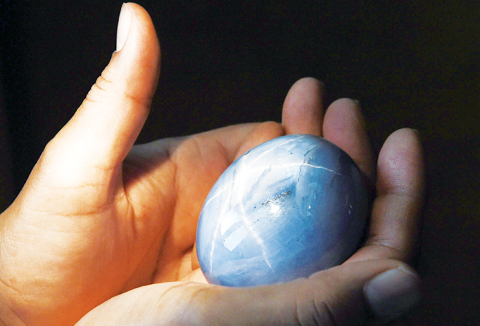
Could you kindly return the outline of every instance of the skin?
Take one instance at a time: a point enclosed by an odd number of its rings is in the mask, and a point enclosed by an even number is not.
[[[424,172],[421,146],[417,133],[407,128],[395,132],[386,140],[377,161],[372,151],[358,102],[347,99],[337,100],[326,111],[323,105],[323,85],[315,79],[305,78],[294,84],[286,97],[281,123],[269,122],[237,125],[182,138],[164,139],[145,145],[132,146],[147,117],[160,70],[160,48],[149,14],[138,5],[130,3],[123,6],[131,16],[130,28],[125,45],[116,53],[72,119],[46,147],[19,196],[0,218],[0,325],[73,325],[89,312],[77,325],[202,325],[306,325],[315,320],[321,325],[348,325],[369,323],[372,318],[362,292],[365,283],[382,272],[405,265],[416,251],[423,202]],[[292,282],[262,287],[233,289],[206,284],[195,257],[194,245],[197,221],[204,200],[217,178],[237,157],[255,146],[278,136],[293,133],[308,133],[324,137],[343,148],[357,163],[376,192],[367,242],[343,265]]]

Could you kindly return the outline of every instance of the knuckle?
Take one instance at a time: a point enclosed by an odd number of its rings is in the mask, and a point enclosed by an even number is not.
[[[311,300],[308,304],[302,303],[297,303],[296,319],[299,326],[335,326],[339,325],[336,320],[335,312],[326,301],[321,301]]]
[[[335,308],[329,301],[328,283],[336,283],[331,279],[326,283],[322,282],[323,285],[319,288],[316,284],[315,278],[313,275],[305,280],[305,284],[304,291],[301,291],[296,298],[295,302],[296,306],[295,313],[295,317],[296,323],[300,326],[335,326],[339,325],[337,316],[338,312]],[[322,277],[328,279],[332,276],[328,272],[322,273]],[[326,284],[328,288],[324,288]]]
[[[102,73],[102,75],[97,78],[96,83],[92,87],[86,97],[86,102],[99,102],[105,99],[109,93],[118,93],[117,89],[114,82],[106,78],[106,74]]]

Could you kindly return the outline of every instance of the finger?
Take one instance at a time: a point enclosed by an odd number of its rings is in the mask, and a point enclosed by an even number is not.
[[[367,243],[349,261],[355,261],[369,259],[391,258],[406,261],[412,258],[418,243],[422,209],[423,209],[425,180],[424,179],[424,165],[421,144],[418,134],[410,129],[401,129],[392,134],[386,141],[379,155],[378,166],[377,197],[374,202]]]
[[[373,151],[366,129],[364,120],[360,110],[360,106],[358,102],[350,99],[340,99],[331,104],[327,110],[324,119],[323,127],[324,137],[338,146],[348,153],[357,164],[368,181],[373,184],[375,179],[375,168]]]
[[[373,320],[387,321],[395,318],[407,311],[417,303],[420,297],[420,280],[412,269],[398,261],[384,260],[359,262],[334,268],[314,274],[309,279],[300,279],[288,283],[262,287],[240,288],[230,288],[194,283],[170,283],[158,284],[137,289],[119,296],[94,309],[76,325],[156,325],[160,322],[171,325],[320,325],[363,325]]]
[[[152,22],[147,12],[141,7],[132,3],[123,4],[117,31],[118,51],[114,52],[111,61],[102,73],[73,117],[68,123],[49,144],[46,151],[44,161],[55,163],[55,171],[59,171],[68,166],[70,171],[81,170],[95,166],[103,170],[119,166],[133,145],[147,117],[152,97],[156,88],[159,72],[160,49],[155,30]]]
[[[282,124],[285,130],[286,134],[310,134],[320,136],[322,135],[322,126],[324,110],[323,105],[324,84],[313,78],[303,78],[298,81],[292,86],[287,95],[283,106],[282,119]]]

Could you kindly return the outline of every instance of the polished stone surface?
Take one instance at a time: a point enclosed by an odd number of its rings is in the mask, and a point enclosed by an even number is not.
[[[247,286],[262,285],[288,281],[300,277],[307,277],[315,272],[342,263],[359,247],[365,229],[368,207],[368,195],[358,167],[348,155],[335,145],[319,137],[308,135],[289,135],[274,139],[259,146],[246,153],[233,163],[220,177],[210,192],[201,211],[197,232],[197,253],[202,271],[210,283],[229,286]]]

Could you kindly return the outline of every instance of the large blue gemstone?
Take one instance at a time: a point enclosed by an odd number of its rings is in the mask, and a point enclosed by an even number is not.
[[[232,164],[220,177],[208,195],[200,215],[197,233],[197,253],[202,271],[210,283],[229,286],[255,286],[287,281],[308,276],[317,271],[340,264],[353,254],[360,244],[365,228],[368,210],[368,195],[360,171],[352,159],[340,148],[322,138],[309,135],[288,135],[271,140],[247,152]]]

